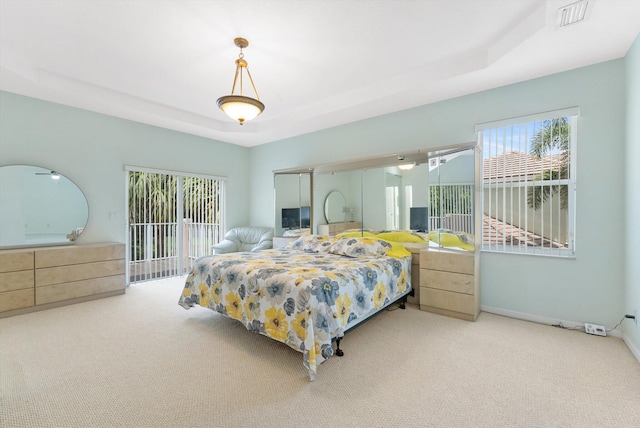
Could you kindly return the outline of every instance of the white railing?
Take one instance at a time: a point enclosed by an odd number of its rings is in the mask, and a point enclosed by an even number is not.
[[[430,185],[430,230],[445,229],[469,233],[473,233],[473,184],[451,184],[449,185]]]
[[[131,247],[130,280],[135,281],[149,279],[157,279],[170,276],[185,274],[191,267],[193,261],[198,258],[211,253],[211,246],[220,241],[220,224],[204,223],[198,223],[185,219],[182,228],[182,246],[184,250],[183,272],[178,272],[178,238],[176,222],[157,223],[134,223],[130,225]]]

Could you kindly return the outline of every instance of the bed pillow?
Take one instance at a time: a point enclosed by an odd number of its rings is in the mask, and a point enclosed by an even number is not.
[[[386,256],[388,252],[392,247],[390,243],[380,239],[368,237],[350,237],[345,236],[336,238],[328,251],[333,254],[351,257],[375,257]]]
[[[392,231],[388,232],[382,232],[376,236],[387,241],[396,242],[423,243],[427,243],[428,241],[418,235],[408,231]]]
[[[460,248],[467,251],[474,251],[475,249],[473,235],[462,232],[458,232],[450,230],[442,229],[429,232],[429,239],[443,247],[453,247]]]
[[[322,252],[328,252],[328,251],[334,240],[334,238],[328,236],[307,234],[300,237],[286,247],[286,248],[300,251],[317,253]]]
[[[387,256],[397,258],[402,258],[412,256],[412,253],[408,250],[401,244],[397,242],[387,241],[391,246],[391,249],[387,252]]]

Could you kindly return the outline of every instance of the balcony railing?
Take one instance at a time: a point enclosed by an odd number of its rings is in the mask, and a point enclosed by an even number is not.
[[[182,255],[179,254],[177,222],[131,223],[130,228],[130,278],[131,282],[155,279],[184,274],[188,272],[194,260],[210,253],[210,247],[220,241],[221,224],[192,222],[185,219],[182,224]],[[182,260],[182,269],[180,269],[179,256]]]

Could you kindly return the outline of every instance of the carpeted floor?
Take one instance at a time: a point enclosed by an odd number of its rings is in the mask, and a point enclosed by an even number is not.
[[[317,381],[310,382],[300,353],[263,336],[248,332],[241,324],[199,307],[187,311],[177,305],[183,279],[176,278],[131,286],[125,295],[0,320],[0,427],[288,427],[311,426],[376,427],[640,427],[640,365],[620,339],[598,337],[483,313],[475,324],[423,312],[412,306],[383,313],[347,335],[341,344],[346,356],[331,358],[319,367]]]

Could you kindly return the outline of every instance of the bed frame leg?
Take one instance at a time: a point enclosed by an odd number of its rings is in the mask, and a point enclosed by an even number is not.
[[[400,302],[398,302],[400,310],[401,309],[406,309],[406,306],[407,298],[405,295]]]
[[[345,354],[344,353],[340,348],[340,343],[341,339],[339,338],[337,338],[336,341],[336,349],[335,354],[340,357],[341,357]]]

